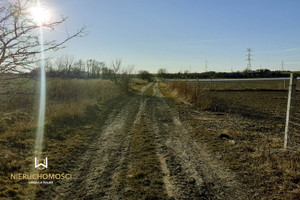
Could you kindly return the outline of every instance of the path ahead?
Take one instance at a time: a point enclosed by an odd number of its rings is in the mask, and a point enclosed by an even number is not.
[[[99,122],[99,130],[90,141],[88,147],[78,159],[76,167],[71,172],[74,179],[59,182],[61,183],[54,187],[50,195],[55,199],[247,199],[233,173],[224,168],[219,161],[211,156],[205,149],[205,145],[195,142],[189,132],[190,127],[179,120],[174,106],[169,106],[159,90],[158,83],[153,83],[142,90],[140,95],[134,95],[126,97],[112,106],[109,112]]]

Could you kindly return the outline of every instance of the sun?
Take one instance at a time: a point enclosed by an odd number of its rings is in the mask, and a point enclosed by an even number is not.
[[[35,6],[37,7],[31,7],[30,10],[30,14],[35,22],[39,24],[41,24],[45,23],[50,20],[50,15],[49,11],[48,11],[44,8],[40,6]]]

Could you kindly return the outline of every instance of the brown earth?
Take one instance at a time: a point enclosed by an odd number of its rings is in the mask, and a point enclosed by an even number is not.
[[[299,143],[300,145],[299,129],[295,126],[290,126],[287,150],[283,150],[283,141],[287,95],[287,92],[279,91],[257,91],[253,90],[231,91],[204,91],[200,94],[197,102],[193,102],[189,95],[185,95],[177,91],[178,87],[174,89],[167,84],[160,84],[162,93],[166,96],[171,97],[166,99],[169,105],[178,111],[178,116],[182,124],[189,124],[190,129],[189,133],[194,140],[207,145],[208,150],[214,154],[225,166],[236,173],[239,181],[247,185],[249,197],[251,199],[300,199],[300,170],[300,154]],[[300,107],[296,107],[295,113],[300,113]],[[295,115],[290,119],[295,121]]]
[[[53,185],[48,185],[40,190],[37,195],[37,199],[251,199],[248,195],[247,187],[239,181],[235,172],[226,167],[220,159],[208,149],[205,143],[194,138],[193,129],[189,124],[180,119],[179,112],[175,105],[171,105],[161,93],[157,83],[153,83],[149,86],[141,89],[141,93],[127,96],[117,102],[113,101],[107,103],[107,109],[99,120],[97,131],[95,131],[77,153],[75,163],[67,170],[72,174],[73,180],[56,180]]]

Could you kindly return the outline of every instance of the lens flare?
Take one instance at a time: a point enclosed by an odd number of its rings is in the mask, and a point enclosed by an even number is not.
[[[35,154],[39,159],[42,151],[42,148],[44,133],[45,116],[46,102],[46,82],[45,63],[45,53],[43,31],[42,20],[39,21],[40,33],[40,37],[39,35],[40,43],[40,53],[40,76],[41,74],[40,81],[40,92],[39,111],[38,120],[37,133],[35,143]],[[38,0],[37,2],[37,8],[41,7],[40,6],[40,2]],[[41,10],[43,9],[38,9]]]
[[[39,24],[45,23],[49,21],[50,19],[50,15],[49,11],[42,7],[39,2],[37,3],[38,5],[34,7],[29,8],[30,14],[35,22]]]

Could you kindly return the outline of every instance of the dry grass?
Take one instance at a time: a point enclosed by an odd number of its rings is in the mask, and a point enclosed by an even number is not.
[[[87,80],[73,79],[67,80],[55,79],[48,82],[47,91],[47,95],[48,99],[52,100],[63,101],[67,101],[81,99],[95,99],[104,101],[113,97],[119,94],[115,85],[111,81],[94,79],[95,80]]]
[[[174,81],[170,83],[168,87],[171,91],[172,95],[179,100],[191,103],[197,105],[197,107],[204,110],[208,110],[222,112],[225,108],[226,110],[227,106],[225,102],[216,97],[213,98],[209,90],[205,89],[199,87],[197,91],[194,83],[182,81]]]
[[[141,90],[141,88],[148,84],[148,81],[136,78],[134,78],[131,83],[130,87],[131,87],[133,91],[137,91]]]
[[[44,151],[51,159],[52,164],[51,168],[52,172],[64,170],[62,160],[66,163],[71,160],[74,152],[85,140],[92,131],[98,114],[102,112],[99,107],[100,102],[106,101],[120,95],[119,91],[111,81],[101,80],[67,80],[55,79],[47,82],[47,97],[46,120],[44,146]],[[2,153],[0,155],[0,198],[21,199],[24,195],[29,184],[25,181],[10,180],[10,173],[16,173],[29,172],[33,162],[33,149],[36,131],[36,127],[38,103],[38,95],[19,96],[14,99],[12,104],[1,104],[0,121],[0,149]],[[23,86],[36,91],[38,88],[35,81]]]
[[[299,170],[300,164],[300,152],[281,151],[283,139],[276,136],[269,139],[263,132],[242,132],[238,135],[233,134],[231,130],[224,133],[229,136],[234,140],[220,139],[220,134],[223,133],[212,128],[203,127],[198,121],[197,126],[194,130],[199,140],[209,145],[209,147],[229,168],[237,173],[240,180],[248,187],[251,194],[253,195],[251,199],[299,199],[300,195],[299,191],[300,187],[299,186],[300,174]],[[233,143],[230,141],[236,141]]]

